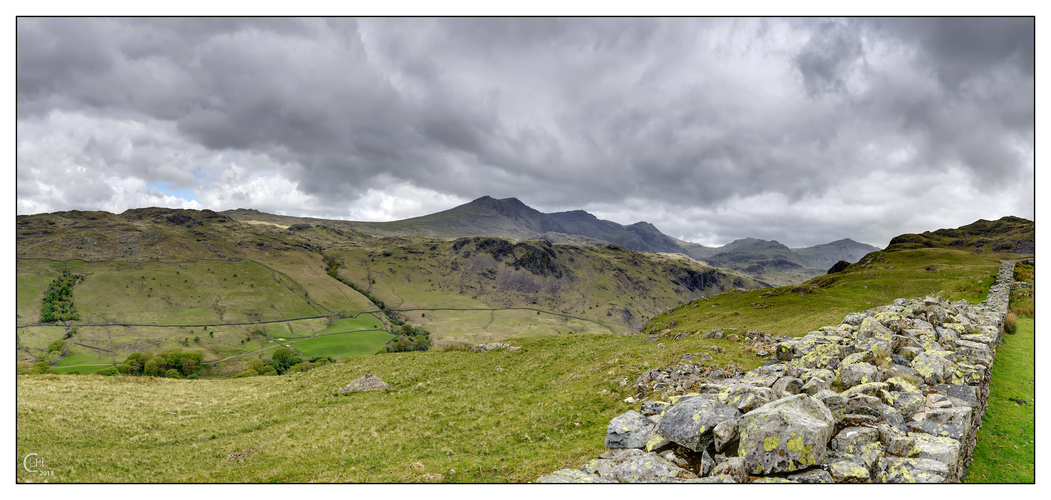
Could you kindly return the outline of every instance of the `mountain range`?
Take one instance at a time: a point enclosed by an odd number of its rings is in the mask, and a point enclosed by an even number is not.
[[[681,254],[712,266],[737,270],[771,285],[794,284],[825,273],[840,260],[855,262],[866,254],[880,248],[846,239],[804,248],[790,248],[776,241],[747,238],[736,240],[722,247],[710,247],[680,240],[665,234],[652,224],[642,221],[627,225],[601,219],[583,210],[551,213],[543,213],[514,198],[497,199],[484,196],[465,204],[434,214],[391,222],[368,222],[323,220],[324,224],[337,225],[375,236],[427,237],[445,239],[478,236],[491,236],[527,240],[545,239],[552,242],[597,246],[615,244],[634,251]],[[266,222],[284,225],[300,224],[311,221],[323,222],[318,219],[271,215],[249,209],[238,209],[221,212],[236,220]]]

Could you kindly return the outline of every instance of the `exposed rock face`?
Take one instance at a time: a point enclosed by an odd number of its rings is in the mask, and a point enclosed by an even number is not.
[[[825,327],[798,338],[772,338],[764,334],[745,334],[756,343],[774,341],[771,362],[750,371],[720,370],[694,363],[646,371],[635,382],[639,398],[657,394],[667,401],[643,401],[639,413],[631,411],[612,419],[607,434],[607,447],[614,448],[612,458],[594,460],[579,471],[560,471],[540,479],[544,482],[672,482],[921,483],[959,482],[966,472],[989,394],[989,374],[1003,331],[1014,266],[1014,261],[1004,263],[986,301],[977,305],[931,297],[895,300],[893,304],[846,316],[840,325]]]
[[[360,391],[368,391],[388,389],[391,386],[374,375],[370,374],[367,374],[362,377],[353,381],[346,386],[336,391],[339,393],[344,393]]]

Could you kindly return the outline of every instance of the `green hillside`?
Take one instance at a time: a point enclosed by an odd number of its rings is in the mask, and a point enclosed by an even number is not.
[[[659,331],[670,328],[679,331],[705,331],[712,328],[734,327],[743,330],[753,329],[779,335],[798,336],[825,325],[838,324],[846,314],[888,303],[895,299],[936,295],[952,300],[966,299],[972,302],[981,301],[995,277],[1001,259],[1031,256],[1034,222],[1014,217],[1006,217],[994,223],[983,221],[954,230],[941,230],[921,235],[905,235],[894,238],[886,251],[873,252],[840,272],[816,277],[796,286],[788,286],[701,298],[657,316],[644,327],[644,331]],[[993,252],[997,248],[1010,251]]]
[[[45,358],[55,371],[90,373],[106,365],[119,364],[131,353],[172,349],[201,353],[206,377],[236,374],[252,359],[266,359],[277,346],[286,345],[309,357],[341,357],[374,353],[392,338],[393,329],[404,320],[433,332],[432,341],[439,346],[566,333],[626,333],[636,331],[650,316],[691,298],[738,288],[758,288],[761,284],[745,276],[714,269],[687,258],[635,252],[611,245],[559,245],[544,240],[520,241],[489,237],[448,240],[414,237],[376,237],[342,226],[336,221],[315,224],[238,210],[241,221],[215,212],[150,208],[111,214],[104,212],[67,212],[17,217],[16,305],[17,339],[16,360],[23,371]],[[62,273],[72,278],[69,299],[79,316],[50,327],[42,313],[49,288]],[[344,333],[330,338],[329,325],[353,317],[367,317],[378,323],[367,333]],[[46,351],[51,341],[73,338],[57,354]],[[338,275],[329,275],[325,258],[340,260]]]
[[[748,370],[766,361],[746,339],[662,336],[658,344],[638,335],[579,334],[591,325],[616,319],[615,308],[637,307],[709,283],[702,267],[683,257],[654,256],[612,247],[575,247],[478,237],[447,241],[412,238],[390,239],[338,235],[332,228],[229,224],[236,259],[218,260],[131,262],[19,259],[17,356],[35,359],[57,357],[53,373],[88,372],[123,359],[126,352],[175,348],[204,353],[204,363],[218,361],[211,376],[229,376],[286,344],[308,356],[342,352],[342,362],[274,377],[175,379],[161,377],[22,375],[17,378],[16,454],[36,453],[47,465],[48,476],[27,474],[16,464],[17,482],[527,482],[561,468],[578,468],[601,452],[609,419],[639,405],[623,401],[634,394],[631,384],[643,372],[704,354],[712,357],[705,365]],[[743,291],[711,274],[725,293],[688,302],[657,316],[644,327],[648,331],[760,330],[781,335],[801,335],[820,326],[837,324],[845,314],[908,297],[938,294],[950,299],[983,300],[1001,259],[1018,255],[947,247],[874,252],[839,273],[818,277],[800,286]],[[327,274],[323,256],[343,261],[337,276],[364,288],[391,311],[454,338],[455,325],[474,325],[475,339],[508,338],[520,351],[471,352],[458,348],[359,357],[387,337],[392,325],[376,305],[349,318],[332,313],[270,321],[265,318],[349,307],[336,296],[365,297]],[[73,287],[72,298],[86,317],[108,319],[97,287],[140,286],[138,294],[111,294],[124,306],[125,323],[91,326],[85,320],[55,325],[34,324],[42,293],[57,273],[65,269],[87,276]],[[134,325],[131,318],[169,321],[218,311],[187,313],[153,300],[155,291],[176,302],[212,292],[240,309],[266,303],[256,320],[241,311],[247,323],[214,325]],[[368,372],[392,385],[387,391],[339,395],[335,391]],[[993,468],[1017,459],[994,452]],[[179,286],[192,277],[201,281],[200,292]],[[1033,311],[1032,299],[1011,306]],[[552,323],[565,318],[574,328]],[[257,294],[237,295],[246,286]],[[528,328],[549,328],[546,336]]]

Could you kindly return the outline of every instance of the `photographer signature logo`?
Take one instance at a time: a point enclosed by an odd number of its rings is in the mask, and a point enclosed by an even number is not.
[[[43,458],[42,460],[37,453],[30,453],[25,456],[22,462],[23,467],[27,472],[44,476],[52,476],[54,471],[42,470],[46,468]]]

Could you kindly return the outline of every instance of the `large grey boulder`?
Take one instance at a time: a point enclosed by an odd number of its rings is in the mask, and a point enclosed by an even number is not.
[[[739,454],[745,457],[749,474],[768,474],[801,470],[821,462],[828,452],[827,444],[833,432],[836,421],[829,409],[820,401],[808,395],[799,394],[772,402],[742,416],[740,420]]]
[[[644,448],[652,435],[655,424],[652,420],[634,411],[629,411],[612,419],[607,428],[605,443],[606,448]]]
[[[364,376],[351,382],[346,386],[336,391],[339,393],[344,393],[362,391],[368,391],[389,389],[391,386],[374,375],[370,374],[365,374]]]
[[[725,404],[700,397],[695,397],[681,400],[664,411],[664,415],[656,430],[657,434],[684,447],[696,452],[705,451],[713,439],[713,430],[719,423],[741,417],[740,412]]]

